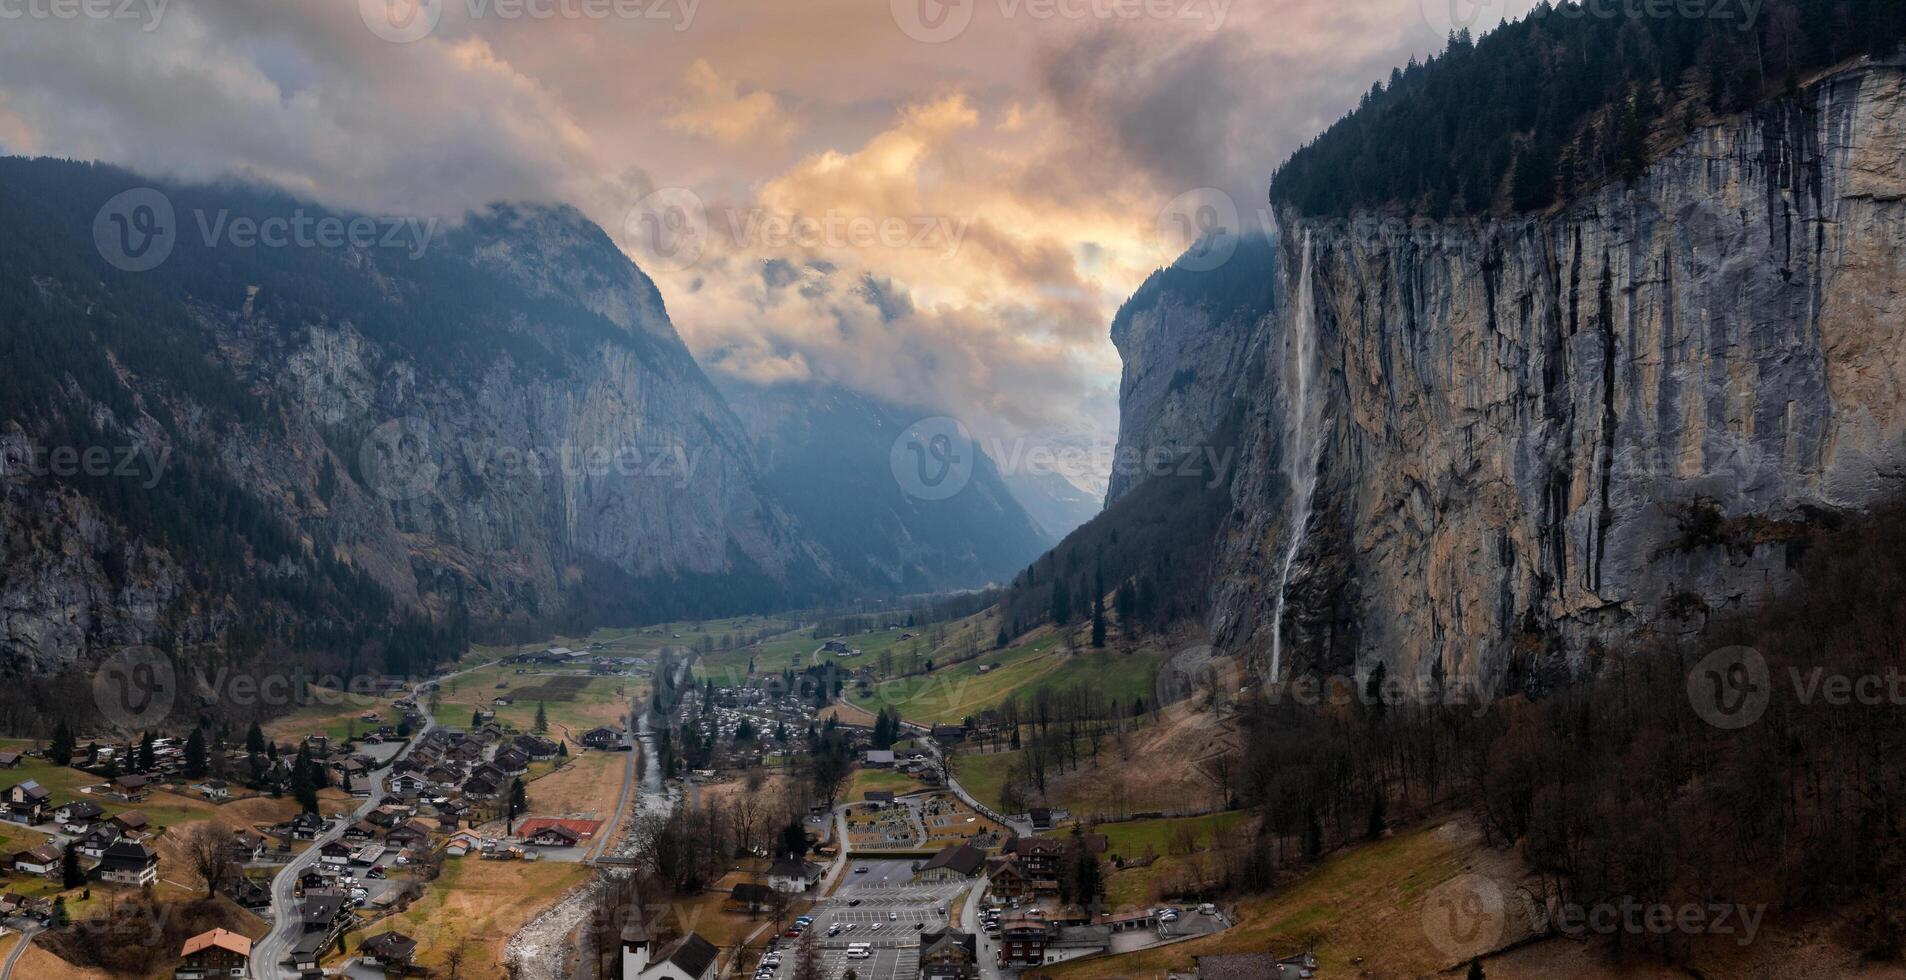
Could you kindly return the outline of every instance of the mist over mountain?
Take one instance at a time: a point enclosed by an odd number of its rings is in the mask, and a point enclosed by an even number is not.
[[[746,427],[767,489],[856,586],[877,593],[910,594],[956,588],[968,588],[1005,580],[1057,540],[1028,510],[994,461],[974,442],[971,471],[963,487],[946,499],[929,499],[910,493],[895,473],[895,446],[913,424],[937,413],[898,406],[826,382],[755,385],[717,375],[718,383]],[[1020,481],[1053,519],[1062,523],[1077,504],[1054,496],[1049,484],[1036,478]]]

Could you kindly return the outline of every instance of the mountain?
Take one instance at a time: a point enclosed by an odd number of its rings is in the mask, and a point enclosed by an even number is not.
[[[1003,483],[1048,541],[1058,541],[1100,512],[1102,500],[1096,495],[1081,489],[1059,473],[1043,467],[1008,468],[1002,475]]]
[[[767,486],[813,539],[835,560],[841,574],[863,589],[882,593],[905,594],[975,587],[1006,579],[1050,546],[1054,539],[1029,515],[978,442],[969,442],[971,470],[961,470],[965,483],[949,496],[909,493],[894,467],[904,463],[905,439],[915,424],[936,414],[892,404],[827,383],[787,383],[764,386],[723,378],[720,385],[747,428]]]
[[[1108,511],[1064,542],[1046,563],[1073,587],[1100,566],[1111,587],[1129,577],[1202,621],[1219,647],[1247,653],[1261,672],[1385,670],[1412,681],[1456,677],[1527,687],[1584,670],[1600,653],[1640,638],[1693,634],[1719,613],[1757,605],[1794,585],[1800,560],[1821,533],[1898,494],[1906,449],[1906,364],[1901,361],[1899,272],[1906,266],[1906,60],[1861,57],[1732,112],[1664,115],[1635,176],[1579,183],[1552,207],[1519,211],[1501,197],[1483,213],[1439,218],[1364,188],[1315,211],[1302,203],[1319,178],[1309,170],[1283,171],[1272,191],[1280,245],[1240,253],[1214,272],[1180,267],[1157,273],[1120,312],[1112,333],[1124,359],[1120,453],[1157,451],[1180,460],[1233,459],[1203,479],[1115,476]],[[1161,507],[1180,512],[1164,559],[1123,547]],[[1037,623],[1053,578],[1019,579],[1008,601],[1009,622]],[[1398,113],[1371,99],[1360,140],[1386,146]],[[1514,62],[1491,47],[1528,36],[1514,31],[1442,59],[1460,66],[1467,50]],[[1214,510],[1204,494],[1217,483],[1226,505]]]
[[[0,403],[0,441],[10,465],[0,481],[0,654],[45,669],[135,643],[243,654],[269,649],[402,671],[461,649],[461,631],[522,636],[604,617],[629,619],[700,615],[814,600],[835,581],[827,561],[762,489],[743,428],[676,335],[656,288],[597,227],[569,208],[498,206],[441,229],[334,212],[258,187],[154,182],[114,168],[50,160],[0,159],[0,337],[10,372]],[[50,464],[94,449],[154,464],[94,471]],[[142,272],[130,244],[164,261]],[[149,186],[129,207],[121,192]],[[156,232],[170,255],[149,251]]]

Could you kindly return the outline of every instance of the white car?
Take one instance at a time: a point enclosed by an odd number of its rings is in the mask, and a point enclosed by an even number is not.
[[[897,912],[890,911],[889,916],[889,921],[897,921]]]

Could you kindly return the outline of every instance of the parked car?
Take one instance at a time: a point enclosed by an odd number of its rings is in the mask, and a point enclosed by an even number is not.
[[[889,916],[889,921],[897,921],[898,916],[896,911],[890,911]]]

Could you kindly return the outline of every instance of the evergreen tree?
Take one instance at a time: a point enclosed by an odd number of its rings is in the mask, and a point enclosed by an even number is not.
[[[62,886],[69,889],[79,887],[85,884],[86,876],[80,862],[80,856],[76,845],[68,845],[62,857],[61,872]]]
[[[46,752],[48,760],[61,767],[69,766],[72,762],[75,744],[75,738],[70,728],[64,720],[56,725]]]
[[[1064,578],[1055,578],[1052,590],[1050,615],[1053,622],[1060,626],[1066,626],[1072,619],[1072,608],[1070,591]]]
[[[513,822],[517,816],[527,812],[529,804],[525,787],[520,778],[512,780],[509,792],[506,822]]]
[[[208,759],[203,729],[195,727],[188,738],[184,751],[184,771],[186,776],[193,779],[202,778],[206,775],[208,767]]]
[[[548,720],[544,704],[540,701],[535,714],[534,723],[534,731],[538,733],[543,733],[548,731]]]
[[[266,748],[266,742],[259,723],[255,721],[249,726],[245,744],[247,752],[255,754],[264,752]]]
[[[150,772],[157,768],[156,755],[155,736],[148,731],[139,742],[137,764],[139,772]]]

